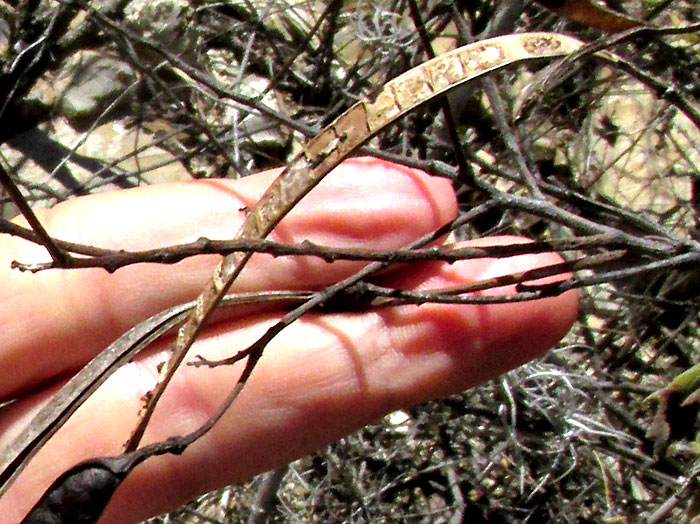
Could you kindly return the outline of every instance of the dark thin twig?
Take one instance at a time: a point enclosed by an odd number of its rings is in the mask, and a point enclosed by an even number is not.
[[[627,248],[641,254],[667,256],[671,253],[690,250],[700,252],[700,242],[670,237],[655,238],[641,237],[629,234],[620,229],[584,218],[559,206],[555,206],[548,202],[526,197],[502,193],[493,188],[492,197],[500,206],[521,210],[533,215],[548,219],[567,226],[586,234],[604,234],[614,238]]]
[[[550,78],[556,76],[556,72],[562,71],[585,56],[593,56],[599,60],[603,60],[622,69],[651,89],[662,99],[667,101],[679,109],[700,129],[700,109],[686,96],[682,94],[677,86],[671,86],[650,74],[641,70],[628,61],[617,55],[601,52],[617,45],[639,38],[647,37],[654,35],[674,35],[700,32],[700,23],[684,26],[658,27],[645,26],[631,29],[609,37],[599,39],[565,58],[556,65]],[[543,84],[551,84],[547,79]]]
[[[247,524],[265,524],[269,520],[279,501],[278,492],[284,478],[289,469],[287,465],[273,471],[266,473],[258,490],[255,507],[251,513]]]
[[[117,33],[122,34],[127,41],[137,43],[146,47],[163,57],[173,68],[178,69],[215,93],[219,96],[233,100],[262,114],[287,125],[291,128],[308,136],[314,135],[316,130],[297,121],[280,112],[276,111],[265,104],[252,97],[247,97],[225,87],[213,77],[196,68],[151,40],[140,35],[104,16],[84,0],[75,0],[89,15]]]
[[[386,268],[388,264],[381,262],[372,262],[354,274],[318,292],[307,301],[286,314],[251,345],[230,358],[217,361],[210,361],[200,356],[194,365],[199,366],[206,365],[210,367],[235,363],[248,356],[245,373],[252,373],[256,361],[260,358],[265,347],[284,329],[310,311],[327,303],[337,294],[354,286],[370,276]],[[540,297],[539,292],[533,293],[522,293],[517,296],[498,297],[499,300],[511,301],[532,300]],[[424,245],[432,241],[437,234],[433,232],[409,244],[406,249],[413,249]],[[502,281],[510,281],[511,275],[507,275],[501,278],[490,279],[487,287],[499,287],[503,285]],[[495,297],[470,297],[464,300],[473,300],[477,303],[486,303]],[[471,214],[479,213],[476,207],[459,220],[465,220]],[[570,271],[570,265],[564,265],[562,271]],[[521,275],[514,278],[522,278]]]
[[[568,280],[553,284],[523,285],[522,288],[534,291],[538,290],[543,291],[550,290],[552,294],[557,295],[571,289],[596,285],[629,279],[645,274],[652,274],[662,270],[666,270],[689,267],[696,267],[700,262],[700,252],[692,252],[675,256],[671,256],[663,260],[655,261],[635,266],[598,273],[590,276],[582,277],[575,277]]]
[[[27,427],[7,446],[3,448],[0,457],[0,496],[2,496],[31,459],[51,436],[63,426],[68,419],[100,385],[124,364],[132,359],[143,349],[166,332],[177,326],[195,305],[194,301],[167,309],[151,317],[129,330],[89,362],[54,395],[49,403],[45,405],[36,413]],[[309,299],[310,292],[276,291],[235,294],[223,298],[222,307],[269,302],[296,303]]]
[[[85,255],[85,251],[92,252],[86,257],[73,257],[66,265],[58,266],[52,262],[29,263],[13,262],[12,267],[22,271],[39,272],[57,268],[66,269],[103,268],[110,273],[129,265],[144,263],[174,264],[191,257],[207,254],[226,255],[233,252],[263,253],[275,256],[312,256],[320,258],[329,263],[341,260],[386,262],[395,263],[426,261],[442,261],[450,263],[477,258],[500,258],[553,251],[564,252],[577,250],[625,247],[625,243],[613,236],[599,234],[583,237],[487,246],[444,245],[417,249],[377,250],[362,248],[348,248],[320,245],[307,241],[297,244],[282,244],[264,239],[211,240],[203,237],[191,243],[135,252],[107,250],[58,241],[58,245],[71,252]]]
[[[445,125],[448,131],[457,163],[460,180],[469,188],[474,189],[479,188],[479,183],[473,168],[467,159],[462,148],[461,141],[457,131],[457,127],[453,115],[453,111],[448,97],[445,97],[440,100],[442,114],[445,121]],[[423,47],[429,59],[433,59],[436,55],[419,9],[415,0],[409,0],[408,5],[411,18],[415,26]]]
[[[0,162],[0,182],[29,224],[36,235],[37,242],[45,247],[53,260],[53,263],[61,267],[69,263],[71,257],[57,246],[52,238],[45,229],[39,220],[2,164]]]

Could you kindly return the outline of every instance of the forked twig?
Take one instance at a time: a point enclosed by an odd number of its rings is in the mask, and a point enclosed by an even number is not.
[[[0,162],[0,183],[31,227],[35,234],[38,242],[44,246],[50,255],[54,263],[60,265],[65,264],[70,257],[67,253],[57,246],[53,239],[44,228],[12,179],[2,164]]]
[[[238,238],[265,238],[287,213],[336,166],[388,124],[420,105],[451,89],[508,65],[529,60],[567,55],[584,46],[581,42],[568,36],[548,33],[526,33],[499,37],[468,45],[447,53],[414,68],[387,83],[374,99],[360,101],[319,133],[275,180],[249,214],[238,233]],[[180,329],[169,360],[162,368],[158,383],[151,393],[139,422],[125,446],[127,452],[137,449],[158,402],[203,326],[250,258],[250,254],[237,252],[226,256],[214,272],[214,276],[197,299],[197,306]]]
[[[238,234],[241,239],[261,239],[267,236],[287,213],[337,165],[388,124],[420,105],[449,90],[505,66],[531,60],[569,55],[583,46],[582,42],[567,36],[548,33],[525,33],[500,37],[468,45],[422,64],[387,83],[374,99],[360,101],[318,134],[276,179],[247,217]],[[251,351],[240,379],[226,400],[205,424],[189,434],[137,449],[158,401],[212,312],[221,304],[228,290],[251,256],[250,252],[235,252],[226,256],[217,268],[213,277],[195,302],[191,313],[179,331],[169,360],[161,369],[161,376],[147,403],[138,425],[125,446],[124,460],[112,459],[92,460],[89,467],[103,472],[107,463],[117,460],[118,471],[108,476],[108,488],[85,486],[88,495],[93,492],[106,505],[112,492],[134,466],[149,456],[167,453],[179,453],[207,432],[225,412],[241,391],[262,353],[264,343],[259,344]],[[178,311],[150,326],[140,338],[147,340],[171,324],[182,313]],[[25,519],[24,523],[34,523],[52,495],[51,489],[62,490],[66,483],[60,483],[47,491],[40,502]],[[73,478],[82,482],[85,466],[78,466],[60,477],[69,484]],[[307,302],[302,309],[319,303],[336,288],[332,286],[320,297]],[[94,522],[102,511],[97,507],[90,519],[84,522]],[[69,513],[59,522],[73,522]]]

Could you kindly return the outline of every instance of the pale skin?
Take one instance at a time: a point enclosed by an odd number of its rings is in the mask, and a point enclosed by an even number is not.
[[[157,458],[139,466],[116,494],[100,524],[126,524],[171,509],[199,493],[253,476],[314,450],[394,410],[468,389],[544,353],[566,333],[578,313],[576,293],[528,303],[482,306],[437,305],[405,306],[362,313],[313,313],[289,327],[270,345],[241,397],[220,423],[182,456]],[[0,399],[21,399],[0,412],[0,447],[6,445],[71,372],[133,325],[166,307],[193,299],[210,276],[218,256],[197,257],[174,266],[137,265],[109,274],[102,270],[50,271],[31,276],[9,269],[10,261],[46,260],[44,249],[18,239],[3,236],[0,240],[0,370]],[[370,159],[350,160],[325,179],[280,225],[271,238],[284,242],[299,242],[307,238],[320,244],[388,249],[400,247],[456,217],[457,205],[449,183],[417,171]],[[74,199],[39,214],[47,229],[58,238],[114,248],[140,249],[196,240],[199,236],[233,238],[245,212],[269,185],[276,171],[241,179],[153,186]],[[136,419],[141,396],[155,384],[155,364],[163,359],[166,339],[135,362],[124,367],[102,387],[40,453],[0,502],[2,523],[18,523],[46,487],[62,470],[87,457],[117,454]],[[147,443],[189,431],[205,421],[233,385],[240,366],[199,369],[184,366],[162,400],[146,436]],[[361,262],[336,262],[330,265],[313,258],[276,258],[256,254],[232,290],[316,289],[351,274]],[[377,278],[380,283],[412,289],[452,285],[558,262],[561,257],[552,253],[499,260],[464,261],[455,264],[427,263],[393,270]],[[248,307],[223,313],[190,351],[213,359],[227,357],[251,342],[280,315],[279,310]],[[479,245],[523,240],[503,237],[478,240]],[[504,288],[489,293],[513,292]]]

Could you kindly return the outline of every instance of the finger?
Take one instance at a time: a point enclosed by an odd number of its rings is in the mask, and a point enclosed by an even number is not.
[[[75,369],[130,327],[169,306],[193,299],[204,285],[219,257],[197,257],[173,266],[146,264],[129,267],[108,275],[104,270],[48,271],[33,275],[8,269],[13,258],[26,262],[47,259],[44,249],[17,238],[0,238],[0,279],[4,282],[0,307],[0,369],[12,370],[0,380],[0,400],[65,371]],[[449,183],[417,171],[369,158],[348,161],[325,179],[277,228],[273,236],[284,242],[299,242],[306,239],[322,244],[384,248],[397,248],[445,223],[456,214],[456,203]],[[113,248],[136,250],[193,241],[202,236],[220,239],[233,239],[244,217],[243,206],[252,206],[273,179],[277,171],[234,181],[222,180],[163,185],[95,195],[66,202],[40,214],[49,232],[61,239]],[[256,255],[233,288],[238,291],[254,291],[266,289],[313,288],[336,281],[357,269],[359,263],[341,262],[329,264],[317,258],[274,258],[268,255]]]
[[[396,409],[466,389],[544,352],[565,333],[577,315],[576,294],[568,294],[535,302],[481,306],[436,305],[405,306],[362,314],[311,315],[289,327],[268,347],[241,398],[213,430],[179,457],[161,457],[140,466],[119,490],[106,515],[104,524],[128,523],[172,508],[199,493],[267,470],[313,450]],[[0,505],[0,514],[8,510],[18,517],[61,470],[88,456],[115,453],[131,428],[140,405],[140,397],[153,385],[155,356],[147,361],[127,366],[110,379],[42,451]],[[162,401],[147,437],[151,442],[191,430],[206,419],[230,389],[241,367],[206,369],[183,368]],[[407,271],[390,283],[426,287],[450,286],[560,261],[554,254],[420,266],[419,274]],[[270,316],[256,320],[244,319],[214,327],[193,351],[213,359],[227,356],[251,343],[275,320]],[[22,402],[12,409],[24,410]]]

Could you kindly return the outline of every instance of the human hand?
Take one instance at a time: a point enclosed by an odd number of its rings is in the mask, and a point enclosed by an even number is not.
[[[578,300],[573,292],[534,302],[481,306],[423,304],[359,313],[311,313],[288,328],[269,346],[239,400],[212,431],[178,456],[157,457],[138,467],[117,491],[100,524],[129,523],[175,507],[198,493],[244,479],[308,453],[396,409],[467,389],[537,356],[557,342],[575,319]],[[0,449],[8,443],[70,374],[133,325],[169,306],[193,299],[209,278],[218,257],[200,256],[171,267],[146,264],[124,268],[111,275],[102,270],[50,271],[32,275],[9,270],[11,260],[34,261],[47,258],[43,249],[16,238],[0,238],[0,273],[4,293],[0,305],[0,399],[20,398],[0,412]],[[278,227],[271,237],[286,243],[308,239],[320,244],[395,249],[453,219],[458,209],[449,182],[370,158],[347,161],[326,179]],[[201,236],[232,239],[243,219],[243,206],[251,206],[273,179],[273,172],[240,179],[154,186],[75,199],[39,214],[48,231],[57,238],[112,248],[141,249],[192,241]],[[168,341],[164,340],[111,377],[42,450],[0,502],[1,522],[18,523],[47,486],[63,471],[85,458],[118,454],[135,421],[145,393],[152,388]],[[210,369],[182,366],[160,403],[145,438],[148,443],[191,431],[207,419],[230,390],[241,368],[237,365]],[[272,289],[318,289],[356,271],[362,263],[343,261],[327,264],[316,258],[277,258],[256,254],[234,285],[233,291],[256,291]],[[388,285],[409,288],[450,286],[558,262],[556,253],[508,258],[411,265],[384,274],[377,280]],[[223,359],[250,344],[281,315],[276,310],[249,307],[229,312],[206,330],[189,354]],[[480,245],[513,242],[514,238],[479,240]]]

